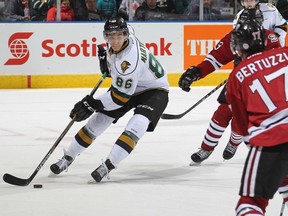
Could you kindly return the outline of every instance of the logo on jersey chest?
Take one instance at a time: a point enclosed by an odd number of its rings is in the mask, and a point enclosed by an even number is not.
[[[121,64],[121,69],[124,74],[126,71],[131,65],[128,61],[123,61]]]

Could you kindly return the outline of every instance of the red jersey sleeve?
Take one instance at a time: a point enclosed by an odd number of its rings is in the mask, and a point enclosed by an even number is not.
[[[267,50],[275,48],[280,48],[281,46],[278,36],[272,31],[267,29],[265,29],[266,37],[267,44],[266,47]]]
[[[205,58],[204,61],[197,65],[201,70],[202,72],[202,77],[200,78],[204,78],[204,77],[218,69],[224,65],[235,59],[236,57],[232,52],[230,48],[230,41],[232,33],[232,31],[231,31],[222,38],[217,44],[214,48],[214,49],[209,52]]]
[[[223,38],[218,42],[214,49],[209,52],[205,58],[197,67],[201,69],[202,73],[202,77],[200,78],[204,78],[204,77],[232,61],[237,57],[233,54],[230,48],[230,42],[232,34],[232,30]],[[270,49],[282,47],[277,36],[273,31],[265,29],[266,34],[266,38],[267,44],[266,49]]]

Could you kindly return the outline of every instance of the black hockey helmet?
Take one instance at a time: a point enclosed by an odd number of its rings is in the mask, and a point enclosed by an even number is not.
[[[230,46],[232,52],[242,58],[243,58],[243,55],[248,56],[258,52],[260,52],[264,50],[266,46],[266,34],[264,28],[259,23],[254,20],[248,20],[248,21],[241,23],[237,24],[235,28],[232,33],[231,41]]]
[[[263,14],[263,13],[260,9],[256,8],[251,8],[253,9],[244,9],[242,13],[241,13],[239,18],[237,22],[237,23],[241,22],[245,22],[249,20],[253,20],[257,21],[260,25],[262,25],[264,21]]]
[[[129,32],[126,21],[121,17],[112,17],[105,22],[103,34],[104,34],[104,37],[108,36],[109,33],[116,32],[123,32],[125,36],[129,34]]]

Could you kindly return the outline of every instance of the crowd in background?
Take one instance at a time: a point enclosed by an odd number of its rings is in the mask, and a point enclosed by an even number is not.
[[[126,20],[137,20],[141,21],[146,20],[216,20],[232,20],[237,12],[242,9],[242,7],[239,0],[203,0],[203,6],[200,7],[199,0],[113,0],[61,0],[61,10],[60,17],[61,21],[104,21],[113,16],[120,15]],[[0,0],[0,21],[60,21],[56,15],[57,13],[56,0]],[[276,6],[286,20],[288,16],[288,0],[280,0],[276,1],[259,1],[262,2],[271,2]]]

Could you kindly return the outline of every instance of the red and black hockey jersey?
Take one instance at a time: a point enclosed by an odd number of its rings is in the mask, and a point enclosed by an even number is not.
[[[248,136],[250,145],[255,146],[272,146],[288,142],[288,138],[287,134],[288,128],[288,48],[284,47],[265,51],[264,52],[255,54],[242,61],[231,73],[228,80],[226,98],[231,105],[233,117],[242,136]]]

